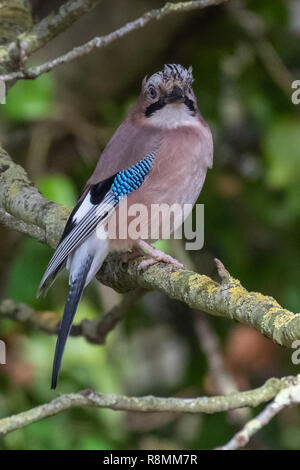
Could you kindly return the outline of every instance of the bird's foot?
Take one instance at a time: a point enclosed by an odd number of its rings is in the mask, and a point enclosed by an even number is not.
[[[148,257],[148,259],[142,261],[139,265],[139,269],[144,269],[156,263],[161,262],[177,265],[175,266],[182,268],[184,267],[182,263],[161,251],[153,247],[147,243],[143,240],[139,240],[139,247],[143,250],[147,250],[148,253],[143,252],[143,255]]]

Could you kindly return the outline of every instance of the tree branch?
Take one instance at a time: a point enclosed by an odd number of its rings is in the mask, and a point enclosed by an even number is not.
[[[227,272],[222,263],[216,260],[218,271],[223,282],[218,283],[206,276],[185,269],[177,268],[173,265],[161,263],[151,266],[144,270],[139,269],[140,258],[123,264],[121,255],[115,253],[108,256],[97,276],[100,281],[120,292],[126,292],[140,287],[147,290],[158,290],[170,297],[184,302],[192,308],[204,311],[212,315],[226,317],[245,324],[258,330],[263,334],[279,344],[290,347],[294,341],[300,338],[300,313],[295,314],[280,306],[274,298],[255,292],[249,292],[241,285],[240,281],[235,279]],[[1,220],[7,226],[27,234],[31,231],[30,235],[55,248],[59,240],[67,219],[69,211],[60,205],[45,199],[31,183],[24,169],[13,162],[6,152],[0,148],[0,207],[8,216]],[[18,225],[16,219],[22,221]]]
[[[243,30],[250,40],[254,47],[256,53],[271,78],[290,100],[291,92],[291,84],[295,78],[286,66],[272,44],[267,38],[266,27],[262,17],[249,10],[242,8],[240,4],[235,2],[227,4],[227,8],[237,23]]]
[[[69,210],[59,205],[44,198],[34,186],[29,179],[24,169],[20,166],[14,163],[6,152],[0,147],[0,211],[0,221],[5,225],[23,233],[27,234],[49,245],[54,248],[57,244],[70,212]]]
[[[279,344],[290,347],[295,339],[300,339],[300,314],[295,314],[281,307],[274,298],[255,292],[249,292],[241,285],[240,281],[228,275],[220,284],[207,277],[185,269],[177,268],[173,265],[167,265],[161,263],[151,266],[145,271],[139,270],[140,258],[122,266],[119,255],[113,254],[108,257],[97,276],[101,282],[112,287],[118,291],[123,292],[139,286],[149,290],[159,290],[170,297],[184,302],[192,308],[204,311],[215,316],[222,316],[245,324],[258,330],[263,334]]]
[[[222,356],[221,350],[218,338],[214,330],[211,325],[210,320],[203,312],[195,310],[194,325],[196,334],[199,340],[199,345],[206,357],[208,368],[209,377],[211,378],[215,392],[213,393],[222,394],[228,394],[238,390],[231,373],[227,370],[225,362]],[[187,268],[194,271],[195,267],[192,258],[186,250],[180,240],[173,239],[171,243],[171,249],[175,254],[176,259],[180,259]],[[250,410],[247,407],[242,409],[233,410],[228,413],[231,422],[242,425],[250,418],[249,414]]]
[[[17,37],[25,31],[29,30],[32,25],[32,19],[29,0],[0,0],[0,29],[1,33],[0,44],[0,73],[6,73],[16,69],[19,65],[19,59],[18,44],[15,42]]]
[[[278,394],[282,390],[289,386],[291,381],[290,377],[285,377],[280,379],[274,378],[270,379],[262,386],[256,389],[250,391],[236,392],[223,396],[192,398],[194,399],[180,398],[163,398],[151,396],[137,397],[129,397],[121,395],[105,395],[97,393],[92,390],[86,390],[79,393],[73,393],[62,395],[48,403],[9,417],[0,419],[0,437],[46,417],[55,415],[67,409],[81,407],[89,407],[106,408],[119,411],[162,412],[211,413],[232,410],[241,407],[249,406],[255,407],[262,403],[267,402]]]
[[[16,321],[22,323],[26,323],[35,327],[49,334],[57,334],[60,318],[58,314],[52,311],[38,312],[33,309],[25,304],[8,299],[0,301],[0,317],[5,318]]]
[[[225,2],[228,0],[195,0],[175,3],[167,2],[164,7],[158,9],[154,9],[144,14],[140,17],[133,21],[129,22],[115,31],[104,36],[96,37],[84,44],[75,48],[63,55],[36,67],[32,67],[25,71],[20,70],[10,73],[0,75],[0,80],[6,81],[14,79],[35,78],[52,70],[59,65],[68,63],[84,55],[88,54],[95,49],[102,48],[133,31],[143,28],[149,23],[154,20],[159,20],[174,12],[182,12],[205,8],[209,6],[214,6]],[[46,31],[49,29],[47,24],[49,20],[45,19],[42,27],[35,27],[33,35],[30,33],[22,35],[21,40],[24,47],[24,51],[27,56],[50,39],[53,37],[46,34],[40,38],[39,31]]]
[[[107,336],[124,317],[128,310],[145,291],[142,289],[136,289],[125,294],[121,302],[109,311],[99,320],[91,320],[85,319],[78,324],[73,324],[69,335],[75,337],[83,336],[87,341],[93,344],[105,344]],[[46,333],[53,335],[57,335],[61,319],[61,315],[53,311],[36,311],[24,303],[16,302],[10,299],[5,299],[0,302],[0,318],[4,318],[22,323],[28,324]]]
[[[0,71],[4,72],[16,67],[16,58],[20,57],[22,51],[27,57],[65,30],[79,18],[98,4],[101,0],[70,0],[60,6],[57,12],[52,13],[31,28],[31,16],[29,16],[29,8],[25,10],[27,15],[23,30],[19,36],[16,32],[10,35],[11,42],[0,50]],[[3,16],[3,21],[7,21],[10,27],[16,20],[16,12],[12,5],[13,1],[9,0],[6,7],[13,19],[13,22],[8,19],[7,15],[0,10],[0,20]],[[24,79],[28,73],[23,70]],[[24,12],[22,14],[21,18],[24,18]],[[16,1],[20,3],[20,0],[13,0]]]
[[[291,386],[280,391],[274,400],[260,413],[253,419],[246,423],[242,430],[235,434],[231,440],[225,445],[217,450],[234,450],[245,446],[249,441],[251,437],[266,425],[283,409],[300,403],[300,374],[297,377],[291,378],[292,385]]]
[[[67,29],[76,21],[102,1],[103,0],[70,0],[59,7],[58,11],[50,13],[49,15],[34,26],[30,32],[26,33],[19,37],[19,41],[26,43],[26,51],[29,56],[34,52],[42,47],[51,40]]]

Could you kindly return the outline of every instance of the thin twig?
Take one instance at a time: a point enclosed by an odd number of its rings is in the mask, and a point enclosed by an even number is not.
[[[209,370],[211,374],[218,393],[221,391],[226,394],[237,390],[236,385],[226,369],[221,353],[220,353],[218,341],[216,336],[212,330],[205,316],[199,312],[199,314],[196,318],[195,323],[195,329],[201,345],[206,355],[209,365]]]
[[[92,320],[84,320],[78,325],[74,325],[71,330],[71,336],[83,336],[90,342],[94,344],[105,344],[107,335],[111,332],[124,317],[136,301],[147,292],[144,289],[138,288],[123,295],[123,298],[120,303],[115,306],[98,321]]]
[[[210,324],[209,319],[202,312],[198,312],[198,314],[195,318],[195,328],[199,341],[200,346],[204,352],[207,359],[209,371],[216,393],[227,394],[238,391],[238,389],[232,376],[227,369],[221,353],[218,339]],[[243,408],[230,411],[229,415],[232,422],[242,424],[250,418],[249,411],[247,408]]]
[[[69,0],[62,5],[55,12],[51,12],[48,16],[33,26],[31,26],[31,15],[29,11],[27,13],[28,17],[27,26],[17,37],[10,34],[11,39],[10,42],[6,41],[6,45],[1,48],[0,61],[0,70],[8,73],[13,67],[13,71],[18,65],[18,57],[21,64],[20,71],[24,73],[24,78],[30,78],[25,66],[28,57],[34,52],[59,35],[63,31],[70,27],[74,22],[97,5],[101,0]],[[16,21],[16,11],[21,11],[14,8],[13,1],[11,6],[8,0],[4,17],[10,28],[14,31],[13,25],[13,21]],[[6,12],[9,12],[11,17],[10,22]],[[2,10],[0,10],[0,19],[3,14]],[[23,12],[22,18],[25,16]]]
[[[92,390],[86,390],[79,393],[74,393],[62,395],[48,403],[9,417],[0,419],[0,436],[4,436],[10,432],[21,428],[46,417],[55,415],[67,409],[81,407],[91,407],[106,408],[121,411],[161,412],[212,413],[235,409],[240,407],[249,406],[255,407],[264,402],[268,401],[278,394],[281,390],[289,386],[289,382],[288,378],[279,379],[273,378],[267,381],[263,386],[253,390],[233,393],[226,396],[207,397],[203,397],[191,399],[181,398],[164,398],[151,396],[137,397],[129,397],[121,395],[105,395],[97,393]]]
[[[135,290],[124,294],[122,301],[108,312],[99,320],[91,320],[85,319],[81,322],[72,326],[70,335],[75,337],[82,336],[88,341],[93,344],[104,344],[107,336],[117,325],[124,317],[130,308],[146,291],[142,289]],[[0,302],[0,318],[4,318],[19,322],[28,324],[44,332],[52,335],[56,335],[58,331],[61,319],[59,313],[52,311],[36,311],[24,303],[16,302],[10,299],[5,299]]]
[[[194,323],[196,334],[199,340],[199,344],[205,355],[207,360],[209,372],[213,382],[217,394],[227,394],[238,390],[233,378],[227,369],[223,359],[219,344],[218,338],[210,323],[210,319],[200,311],[196,311]],[[184,249],[182,241],[174,239],[171,244],[171,250],[175,251],[176,257],[182,261],[187,268],[195,271],[195,266],[191,258]],[[230,419],[236,423],[243,424],[249,417],[249,411],[244,407],[243,409],[233,410],[229,412]],[[220,277],[223,283],[228,282],[230,275],[220,260],[215,259],[216,266]]]
[[[167,2],[164,7],[158,9],[154,9],[144,14],[140,17],[133,21],[129,22],[113,32],[100,37],[96,37],[84,44],[74,48],[70,51],[50,61],[44,63],[39,66],[28,68],[25,74],[22,70],[6,74],[0,75],[0,80],[7,81],[14,79],[22,79],[29,78],[33,79],[52,70],[59,65],[67,63],[87,54],[96,49],[102,48],[133,31],[143,28],[149,23],[154,20],[159,20],[174,12],[182,12],[205,8],[209,6],[214,6],[223,3],[229,0],[193,0],[195,1],[190,1],[174,3]]]
[[[199,310],[195,315],[195,320],[194,322],[196,334],[199,340],[199,343],[206,356],[210,373],[213,379],[217,393],[223,394],[227,394],[238,390],[232,377],[226,367],[221,353],[217,336],[211,326],[209,319]],[[192,270],[195,270],[195,266],[192,259],[185,250],[181,240],[173,239],[171,245],[171,249],[174,250],[179,259],[183,261],[185,267]],[[229,274],[220,260],[215,259],[215,261],[218,273],[224,283],[229,281]]]
[[[33,27],[33,29],[28,33],[23,34],[20,38],[27,41],[27,54],[30,55],[56,37],[62,32],[69,28],[73,23],[79,19],[85,14],[90,11],[104,0],[69,0],[61,5],[56,12],[52,12]]]
[[[33,224],[27,223],[22,220],[18,218],[13,216],[4,210],[5,209],[0,208],[0,222],[3,226],[7,226],[14,230],[30,236],[42,242],[46,241],[45,240],[45,233],[43,229]]]
[[[286,66],[270,41],[266,38],[266,28],[262,17],[251,11],[241,8],[240,3],[234,2],[228,4],[227,8],[230,12],[235,20],[247,35],[254,47],[256,53],[271,78],[289,99],[291,95],[291,85],[294,79],[293,76]]]
[[[251,437],[266,425],[283,409],[300,403],[300,377],[299,375],[293,380],[294,384],[287,388],[280,391],[274,400],[260,413],[253,419],[245,424],[242,430],[235,434],[231,440],[225,445],[217,449],[220,450],[234,450],[245,446],[249,441]]]

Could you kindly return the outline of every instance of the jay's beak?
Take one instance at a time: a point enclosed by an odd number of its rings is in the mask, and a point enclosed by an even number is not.
[[[182,103],[183,101],[184,103],[184,95],[183,91],[179,86],[175,85],[171,93],[167,94],[165,98],[165,103],[168,104],[178,102]]]

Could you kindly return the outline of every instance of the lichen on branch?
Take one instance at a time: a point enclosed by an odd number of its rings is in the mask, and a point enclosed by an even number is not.
[[[61,56],[47,62],[36,67],[32,67],[26,70],[24,62],[21,67],[16,67],[13,72],[10,67],[5,70],[5,62],[9,62],[12,52],[16,56],[18,49],[20,58],[29,56],[36,50],[44,45],[63,30],[67,28],[72,22],[97,3],[97,0],[69,0],[66,4],[62,5],[58,13],[51,14],[30,30],[18,37],[17,41],[10,43],[0,56],[0,79],[6,81],[16,79],[36,78],[42,74],[47,72],[62,64],[68,63],[84,55],[89,54],[92,50],[104,47],[116,40],[136,30],[143,28],[152,21],[159,20],[172,13],[186,12],[224,3],[228,0],[199,0],[176,2],[178,3],[167,2],[163,7],[148,11],[138,18],[125,24],[116,30],[109,33],[103,36],[98,36],[79,46],[75,47]]]
[[[53,12],[33,26],[30,4],[29,0],[0,0],[0,26],[2,43],[0,46],[0,74],[8,74],[15,70],[19,70],[21,74],[27,75],[20,67],[21,51],[21,45],[25,48],[26,57],[30,55],[69,27],[75,21],[98,4],[101,0],[69,0],[59,7],[57,11]]]
[[[280,379],[274,378],[268,380],[265,384],[258,388],[249,391],[237,392],[222,396],[191,398],[166,398],[150,396],[138,397],[129,397],[122,395],[116,395],[112,394],[106,395],[90,390],[62,395],[48,403],[36,407],[24,412],[5,418],[0,419],[0,438],[15,430],[23,427],[47,417],[55,415],[70,408],[85,407],[107,408],[112,410],[119,411],[160,412],[213,413],[227,411],[246,406],[255,407],[262,403],[269,401],[284,389],[291,386],[291,381],[289,377],[284,377]],[[299,379],[293,378],[294,381]]]

